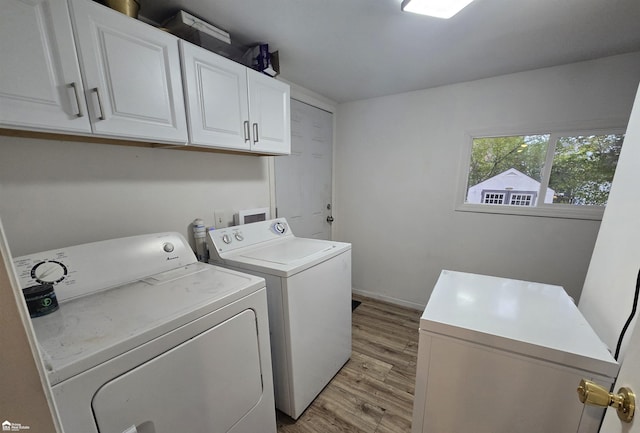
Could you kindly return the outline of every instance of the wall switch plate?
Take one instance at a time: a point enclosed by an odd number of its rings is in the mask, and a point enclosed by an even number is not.
[[[214,210],[214,228],[219,229],[229,227],[234,225],[234,210]]]

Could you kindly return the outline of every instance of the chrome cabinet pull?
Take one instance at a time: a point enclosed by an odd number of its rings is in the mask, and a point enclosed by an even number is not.
[[[247,120],[243,122],[244,135],[244,139],[245,143],[249,141],[250,140],[249,127],[249,121]]]
[[[90,90],[96,93],[97,99],[100,112],[100,116],[98,116],[98,120],[106,120],[106,119],[103,106],[99,92],[99,89],[96,87]]]
[[[77,111],[76,116],[77,117],[79,118],[84,116],[81,106],[79,93],[78,92],[78,88],[76,82],[72,82],[71,84],[70,82],[70,87],[73,89],[77,106],[78,113]]]
[[[256,143],[259,141],[258,126],[258,124],[257,123],[253,123],[253,129],[254,135],[253,142]]]

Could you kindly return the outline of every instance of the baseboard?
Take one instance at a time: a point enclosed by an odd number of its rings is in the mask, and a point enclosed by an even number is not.
[[[362,296],[386,302],[392,304],[421,311],[425,310],[426,304],[421,304],[407,301],[383,295],[373,292],[366,291],[362,290],[352,289],[352,293]]]

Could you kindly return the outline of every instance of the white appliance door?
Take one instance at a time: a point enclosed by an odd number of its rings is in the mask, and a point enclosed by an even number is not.
[[[289,348],[292,406],[290,415],[296,420],[324,387],[348,360],[351,354],[351,250],[286,279],[284,301],[286,305],[288,319],[285,325],[289,338]]]
[[[246,310],[233,317],[109,382],[98,390],[93,399],[92,406],[98,429],[102,433],[172,433],[179,432],[202,433],[221,433],[229,431],[251,433],[242,429],[240,420],[258,404],[263,393],[256,322],[256,316],[253,310]]]

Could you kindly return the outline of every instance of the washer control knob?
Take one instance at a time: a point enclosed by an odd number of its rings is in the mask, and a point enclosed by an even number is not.
[[[174,246],[172,243],[168,242],[166,243],[164,243],[163,248],[164,251],[168,253],[170,253],[174,251]]]
[[[274,229],[276,233],[282,234],[286,234],[285,233],[287,229],[286,224],[285,224],[281,222],[276,222],[274,225]]]
[[[222,237],[223,242],[227,244],[230,244],[232,242],[232,238],[227,234],[224,234]]]
[[[245,240],[244,239],[244,237],[240,232],[236,232],[234,235],[236,239],[236,240],[241,241]]]

